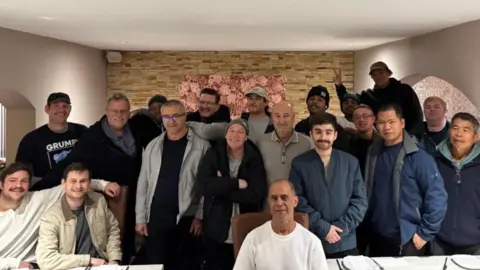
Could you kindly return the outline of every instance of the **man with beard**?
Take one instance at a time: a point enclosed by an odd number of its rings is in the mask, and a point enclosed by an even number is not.
[[[310,114],[309,118],[304,119],[297,123],[295,127],[295,131],[303,134],[310,137],[310,120],[313,115],[318,114],[325,114],[325,112],[329,106],[330,98],[328,90],[323,86],[319,85],[311,88],[311,89],[308,93],[306,101],[308,110]],[[337,135],[333,147],[339,150],[349,152],[349,143],[350,137],[343,129],[340,125],[336,124],[336,129]]]
[[[346,132],[350,133],[355,134],[356,127],[353,120],[353,112],[355,108],[359,105],[359,100],[357,96],[353,94],[348,93],[343,96],[343,97],[340,104],[341,105],[341,109],[344,114],[343,118],[342,116],[336,116],[338,124],[344,128]]]
[[[230,109],[226,106],[220,104],[220,94],[214,89],[209,88],[205,88],[201,90],[198,105],[198,111],[188,113],[187,117],[187,121],[201,122],[206,123],[222,122],[229,123],[230,121]]]
[[[268,109],[268,95],[264,89],[260,87],[255,87],[250,90],[246,95],[247,99],[247,108],[249,112],[242,113],[241,118],[248,122],[249,130],[249,139],[255,142],[262,137],[263,134],[268,133],[273,131],[273,127],[272,123]]]
[[[357,95],[361,103],[370,106],[373,110],[375,114],[381,105],[388,104],[397,104],[405,114],[406,130],[409,134],[413,135],[417,133],[421,125],[423,118],[422,109],[418,98],[414,90],[408,85],[402,83],[394,78],[391,77],[393,73],[384,62],[379,61],[371,64],[369,74],[375,84],[373,90],[369,89],[363,91]],[[335,75],[334,79],[337,95],[338,97],[342,97],[348,92],[342,83],[341,72],[340,70],[335,70]]]
[[[166,96],[159,95],[155,95],[149,100],[148,105],[148,109],[141,109],[132,113],[129,124],[133,132],[137,132],[137,139],[144,150],[151,140],[163,133],[164,129],[162,122],[161,113],[161,107],[167,100]]]
[[[45,111],[48,115],[48,124],[42,126],[25,135],[21,141],[17,150],[16,161],[31,166],[33,173],[33,178],[32,185],[48,173],[54,166],[68,155],[87,128],[83,125],[67,122],[69,116],[72,108],[70,98],[67,94],[60,92],[50,94],[45,105]]]
[[[64,193],[64,189],[60,186],[36,192],[28,192],[32,176],[28,167],[20,163],[12,163],[0,172],[0,269],[32,268],[39,269],[35,264],[36,259],[35,252],[35,248],[37,245],[41,215],[46,211],[62,197]],[[117,184],[99,180],[92,180],[90,187],[96,191],[102,191],[110,197],[117,197],[120,193],[120,188]]]
[[[299,199],[297,210],[308,214],[310,224],[309,229],[322,240],[327,258],[342,258],[349,255],[357,255],[356,244],[356,228],[362,220],[367,209],[367,199],[359,165],[357,159],[349,154],[331,148],[337,136],[335,128],[337,126],[335,116],[326,114],[317,114],[310,119],[311,135],[316,148],[294,158],[290,173],[290,179],[295,187],[296,192]]]

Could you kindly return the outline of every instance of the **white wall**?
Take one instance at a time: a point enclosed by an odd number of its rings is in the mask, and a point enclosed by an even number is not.
[[[106,97],[106,65],[103,54],[100,50],[90,48],[70,43],[16,31],[0,28],[0,103],[3,103],[9,113],[9,109],[19,107],[25,108],[25,101],[17,97],[12,97],[11,93],[18,93],[35,107],[35,126],[41,126],[47,122],[47,117],[44,112],[47,96],[52,92],[65,92],[71,96],[73,109],[69,120],[87,125],[91,124],[103,114]]]
[[[450,83],[462,91],[472,102],[475,106],[480,107],[480,58],[480,20],[424,35],[355,52],[354,58],[355,90],[359,91],[373,86],[373,82],[368,75],[370,65],[376,61],[384,61],[391,69],[395,78],[400,79],[413,74],[424,74],[438,77]]]

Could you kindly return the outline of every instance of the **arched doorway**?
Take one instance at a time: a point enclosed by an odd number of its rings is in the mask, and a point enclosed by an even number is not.
[[[1,158],[6,160],[6,164],[12,162],[15,158],[15,157],[19,142],[24,135],[35,128],[35,108],[24,96],[15,91],[0,89],[0,138]]]
[[[447,104],[447,119],[451,119],[453,115],[459,112],[467,112],[480,119],[480,112],[477,108],[463,93],[463,92],[448,82],[438,77],[419,74],[414,74],[402,79],[402,82],[411,85],[417,94],[422,106],[425,99],[430,96],[437,96],[443,99]]]

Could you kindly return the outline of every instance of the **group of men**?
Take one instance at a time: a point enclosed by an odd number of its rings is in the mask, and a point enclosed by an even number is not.
[[[128,98],[120,93],[108,98],[105,116],[89,128],[67,122],[71,107],[70,98],[64,92],[49,95],[45,109],[49,116],[49,123],[26,135],[19,146],[17,161],[3,170],[0,176],[0,230],[0,268],[34,267],[37,262],[42,269],[65,269],[71,267],[112,263],[164,264],[165,269],[260,270],[276,269],[280,263],[291,269],[326,269],[326,259],[362,254],[373,256],[406,256],[466,254],[480,254],[480,201],[475,174],[480,165],[480,150],[476,144],[479,122],[469,113],[457,113],[449,123],[445,117],[446,103],[438,97],[429,97],[424,103],[426,122],[421,122],[421,108],[413,89],[390,77],[392,73],[383,61],[371,65],[370,74],[375,83],[374,89],[355,94],[347,93],[341,82],[341,73],[337,71],[334,79],[344,118],[327,113],[330,97],[325,86],[314,86],[308,93],[306,101],[310,116],[294,125],[296,116],[290,103],[283,101],[268,109],[268,95],[262,87],[255,87],[246,94],[248,111],[238,119],[230,119],[228,107],[221,105],[219,93],[209,88],[201,90],[198,111],[187,113],[181,101],[152,96],[148,109],[131,112]],[[236,259],[234,255],[231,218],[237,214],[270,211],[272,220],[251,232],[244,241]],[[108,207],[106,198],[88,189],[105,192],[110,197],[127,197],[123,229]],[[308,230],[294,221],[295,210],[309,215]],[[135,248],[135,234],[144,236],[145,240],[139,252]]]

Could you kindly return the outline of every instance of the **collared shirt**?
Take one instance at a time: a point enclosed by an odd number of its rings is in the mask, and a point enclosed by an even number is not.
[[[257,145],[261,152],[264,160],[264,163],[267,174],[267,180],[269,184],[278,179],[288,179],[292,160],[297,156],[313,148],[313,143],[310,138],[306,137],[306,136],[294,131],[289,141],[283,146],[275,131],[274,132],[268,133],[258,140]]]

